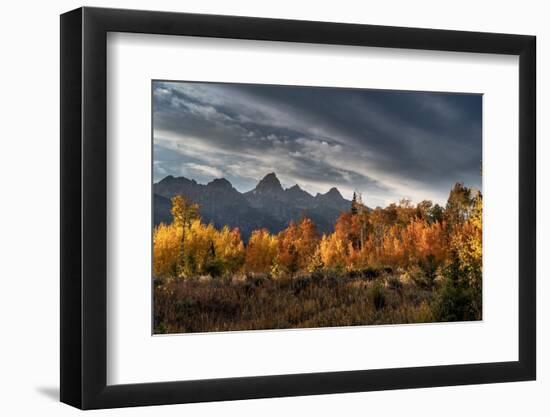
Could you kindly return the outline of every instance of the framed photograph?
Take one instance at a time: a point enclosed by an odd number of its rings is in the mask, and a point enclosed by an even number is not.
[[[536,254],[535,37],[530,36],[241,17],[91,8],[81,8],[61,15],[61,402],[87,409],[533,380],[536,376]]]

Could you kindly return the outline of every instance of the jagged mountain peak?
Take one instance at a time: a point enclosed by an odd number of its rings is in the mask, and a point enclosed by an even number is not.
[[[170,211],[170,198],[178,194],[183,195],[199,205],[201,217],[205,223],[211,223],[220,228],[226,225],[239,228],[246,241],[253,231],[265,227],[273,234],[285,229],[290,221],[298,221],[306,213],[314,222],[321,233],[330,233],[337,218],[342,211],[349,210],[351,202],[344,199],[338,190],[334,187],[324,194],[318,194],[314,197],[296,184],[284,190],[275,173],[269,173],[259,181],[255,189],[244,193],[239,192],[226,178],[217,178],[204,185],[188,178],[169,175],[154,185],[155,199],[154,204],[155,216],[155,224],[162,222],[168,223],[173,220]]]
[[[229,190],[234,189],[232,185],[227,179],[223,178],[216,178],[207,184],[207,188],[208,187],[219,189],[225,189]]]
[[[258,184],[255,189],[257,191],[283,191],[283,188],[280,182],[275,173],[271,172],[266,175]]]
[[[172,175],[168,175],[158,182],[157,184],[161,184],[180,183],[191,183],[196,184],[196,181],[193,179],[189,179],[185,177],[181,176],[182,177],[176,177]]]
[[[286,189],[285,190],[285,194],[287,194],[290,198],[294,198],[304,200],[313,199],[313,196],[296,184],[296,185],[293,186]]]
[[[336,187],[332,187],[326,194],[324,194],[325,196],[336,197],[342,199],[343,199],[343,197],[340,192]]]
[[[305,191],[297,184],[296,184],[292,186],[287,189],[287,191]]]

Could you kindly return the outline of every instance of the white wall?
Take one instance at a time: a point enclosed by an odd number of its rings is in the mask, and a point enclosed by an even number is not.
[[[0,240],[1,266],[0,315],[2,334],[0,346],[0,409],[4,415],[24,415],[36,412],[48,415],[74,415],[78,411],[57,402],[58,389],[59,221],[59,147],[58,143],[59,117],[59,13],[81,6],[80,2],[64,0],[53,3],[46,2],[5,2],[2,7],[1,38],[1,82],[0,99],[2,131],[0,170],[3,198],[0,207]],[[538,36],[539,201],[539,260],[550,250],[550,222],[540,214],[550,209],[548,189],[543,195],[543,185],[550,175],[549,165],[541,166],[550,156],[549,145],[541,140],[549,131],[548,123],[542,117],[550,93],[544,70],[548,74],[550,31],[547,21],[548,12],[541,1],[474,1],[446,2],[435,0],[357,2],[341,0],[337,2],[304,1],[204,0],[193,2],[169,1],[89,1],[85,4],[92,6],[117,7],[350,22],[392,25],[534,34]],[[322,396],[102,411],[93,415],[178,415],[185,412],[194,415],[281,415],[316,414],[438,416],[492,415],[507,416],[518,415],[541,416],[549,414],[550,368],[548,357],[550,328],[546,322],[550,315],[550,303],[542,303],[549,293],[549,267],[539,262],[538,309],[539,361],[537,382]]]

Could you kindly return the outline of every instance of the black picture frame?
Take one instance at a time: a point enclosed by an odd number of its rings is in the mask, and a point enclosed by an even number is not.
[[[275,397],[533,380],[536,376],[536,132],[536,38],[532,36],[273,19],[95,8],[84,7],[61,15],[61,214],[61,401],[79,408],[88,409]],[[120,32],[276,41],[517,55],[519,62],[519,361],[505,362],[265,376],[107,386],[107,303],[106,249],[107,237],[107,182],[106,41],[108,32]]]

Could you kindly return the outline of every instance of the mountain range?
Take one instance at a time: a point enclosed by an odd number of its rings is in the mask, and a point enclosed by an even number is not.
[[[235,189],[229,181],[223,178],[216,179],[205,185],[198,183],[194,180],[183,177],[168,176],[153,185],[154,199],[154,224],[169,223],[173,220],[170,213],[171,204],[170,197],[180,194],[199,204],[201,217],[205,223],[213,223],[218,229],[226,225],[240,229],[243,240],[248,241],[251,232],[264,227],[272,233],[277,233],[286,228],[291,220],[297,221],[304,216],[312,218],[320,233],[330,233],[339,214],[343,211],[350,209],[351,201],[344,199],[338,189],[333,187],[326,193],[313,196],[296,185],[284,189],[275,173],[269,173],[250,191],[242,193]]]

